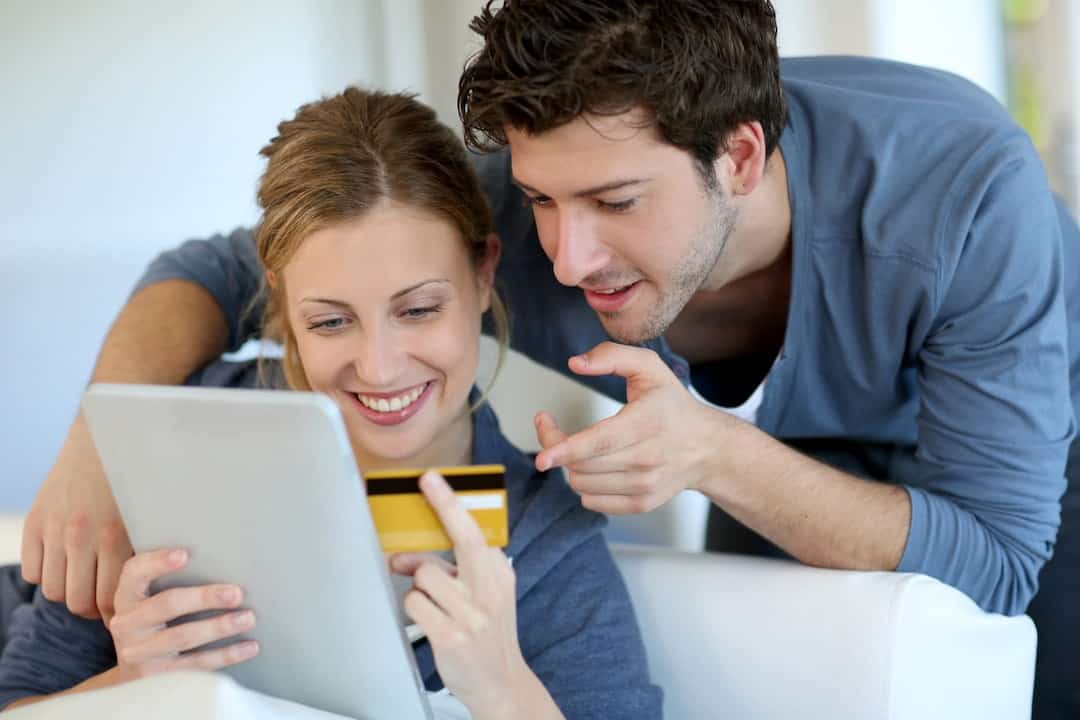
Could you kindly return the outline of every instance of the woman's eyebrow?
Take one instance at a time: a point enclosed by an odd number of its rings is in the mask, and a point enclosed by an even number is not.
[[[396,299],[408,294],[428,284],[437,283],[441,283],[450,284],[449,280],[445,278],[431,278],[412,285],[397,292],[392,295],[390,299]]]
[[[315,297],[305,297],[298,301],[302,304],[305,303],[316,303],[329,305],[341,308],[342,309],[351,310],[351,305],[346,302],[329,298]]]
[[[412,292],[426,285],[435,283],[440,284],[450,284],[449,280],[445,278],[433,278],[418,282],[395,293],[391,296],[391,300],[399,298]],[[351,310],[352,306],[347,302],[331,298],[308,296],[301,299],[299,303],[316,303],[329,305],[343,309]]]

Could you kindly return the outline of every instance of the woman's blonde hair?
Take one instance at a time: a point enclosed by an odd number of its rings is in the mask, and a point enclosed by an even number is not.
[[[278,341],[284,346],[283,371],[286,383],[294,389],[311,390],[285,310],[282,271],[307,237],[321,228],[360,217],[386,199],[445,218],[458,230],[476,268],[486,258],[493,225],[491,213],[461,140],[437,119],[435,112],[410,95],[385,93],[350,87],[343,92],[300,107],[293,119],[279,123],[276,136],[259,152],[269,160],[256,194],[263,215],[255,234],[259,260],[278,280],[271,288],[264,279],[265,307],[263,337]],[[490,312],[499,346],[497,373],[508,345],[509,327],[505,307],[493,289]]]

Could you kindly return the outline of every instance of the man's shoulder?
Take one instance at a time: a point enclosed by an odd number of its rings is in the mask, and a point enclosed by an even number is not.
[[[812,209],[812,236],[832,241],[838,238],[858,239],[862,251],[894,257],[910,257],[931,268],[961,247],[976,213],[985,207],[985,196],[991,190],[1028,199],[1049,195],[1044,183],[1036,182],[1042,164],[1031,142],[996,99],[969,81],[944,71],[870,58],[814,57],[785,60],[782,71],[790,108],[789,126],[780,144],[785,156],[798,171],[794,181]],[[1026,185],[1012,179],[1022,167]]]
[[[846,143],[858,142],[862,138],[887,148],[908,140],[915,142],[944,137],[952,142],[973,147],[995,135],[1004,136],[1016,134],[1018,127],[1002,103],[986,90],[964,77],[939,69],[874,58],[839,56],[784,58],[781,65],[781,77],[794,121],[810,124],[816,137],[844,139]],[[916,147],[904,157],[917,157]]]

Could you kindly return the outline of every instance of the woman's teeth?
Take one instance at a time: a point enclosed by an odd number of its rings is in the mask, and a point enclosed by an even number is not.
[[[427,387],[427,383],[406,393],[389,399],[383,398],[374,398],[361,394],[356,395],[362,404],[372,410],[383,413],[399,411],[411,405],[424,391]]]

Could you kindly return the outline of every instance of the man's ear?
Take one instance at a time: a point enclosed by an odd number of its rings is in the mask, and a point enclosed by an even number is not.
[[[726,151],[716,160],[715,167],[718,181],[732,196],[747,195],[753,192],[760,183],[764,173],[767,159],[763,129],[760,122],[754,121],[739,124],[726,138]]]
[[[484,313],[490,309],[495,279],[495,274],[501,255],[501,241],[497,234],[491,233],[485,239],[485,254],[477,269],[477,280],[480,293],[481,309]]]

